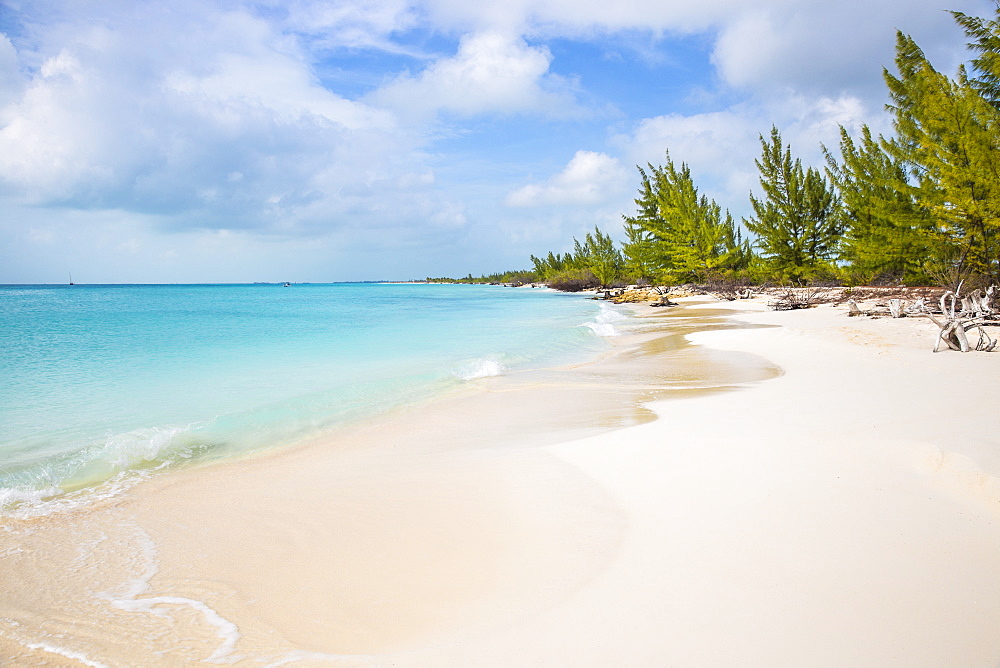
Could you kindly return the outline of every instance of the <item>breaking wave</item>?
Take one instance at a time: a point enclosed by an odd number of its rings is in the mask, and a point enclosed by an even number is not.
[[[620,332],[614,323],[627,320],[627,316],[621,313],[605,303],[601,303],[599,312],[594,321],[590,321],[583,324],[597,335],[603,337],[612,337],[620,335]]]
[[[205,425],[137,429],[121,433],[110,433],[62,455],[24,462],[12,470],[3,471],[4,486],[0,486],[0,514],[39,515],[74,506],[77,498],[85,496],[89,499],[114,495],[147,477],[149,473],[199,456],[211,448],[197,434]],[[77,495],[72,493],[91,486],[93,494]]]
[[[487,358],[477,360],[457,369],[452,372],[454,376],[461,380],[467,381],[482,378],[499,376],[504,374],[506,370],[505,366],[497,359]]]

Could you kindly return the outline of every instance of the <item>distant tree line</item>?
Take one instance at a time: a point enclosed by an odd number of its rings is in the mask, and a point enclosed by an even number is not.
[[[759,192],[750,194],[752,215],[737,225],[728,211],[698,190],[686,163],[675,164],[668,151],[664,165],[641,168],[636,214],[623,216],[626,241],[619,245],[598,228],[574,243],[573,252],[530,258],[534,269],[519,276],[569,290],[620,284],[704,282],[715,279],[808,283],[835,281],[853,284],[897,283],[955,285],[960,281],[1000,283],[1000,5],[999,1],[992,21],[952,11],[953,17],[966,34],[972,57],[952,78],[936,70],[910,36],[897,32],[895,73],[884,70],[895,134],[877,137],[864,125],[856,138],[841,126],[839,152],[823,147],[826,163],[822,169],[804,166],[774,127],[760,138]]]
[[[437,278],[427,277],[424,282],[431,283],[487,284],[503,284],[520,285],[537,282],[537,277],[535,273],[529,270],[516,270],[475,277],[471,273],[463,278],[453,278],[443,277]]]

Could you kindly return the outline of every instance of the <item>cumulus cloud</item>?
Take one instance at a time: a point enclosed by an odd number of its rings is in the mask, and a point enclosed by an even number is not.
[[[0,185],[24,202],[96,209],[122,209],[177,216],[176,225],[273,229],[299,222],[328,224],[339,214],[358,214],[349,190],[374,190],[377,182],[390,189],[412,172],[428,172],[412,149],[420,140],[399,128],[391,114],[339,96],[321,86],[307,65],[267,21],[244,12],[222,11],[201,16],[197,24],[184,24],[180,34],[160,41],[155,33],[86,26],[42,60],[22,90],[3,107],[0,129]],[[147,40],[157,41],[158,49],[146,49]],[[4,54],[0,43],[0,69]]]
[[[752,179],[754,167],[753,158],[760,151],[756,136],[762,129],[757,118],[751,118],[737,109],[688,116],[673,114],[642,120],[630,135],[622,136],[618,140],[624,153],[630,157],[632,162],[643,167],[647,164],[660,165],[664,163],[667,150],[675,164],[686,163],[691,167],[695,181],[722,202],[738,195]]]
[[[929,39],[928,48],[935,49],[947,19],[936,4],[920,0],[907,3],[849,1],[841,3],[791,4],[784,7],[755,3],[729,20],[720,23],[712,58],[722,79],[729,85],[753,91],[762,96],[789,89],[823,95],[837,95],[845,91],[867,95],[882,95],[881,68],[892,65],[895,28],[899,28]],[[934,30],[926,29],[933,22]]]
[[[489,112],[505,114],[521,112],[532,112],[561,117],[576,113],[570,82],[547,72],[552,58],[547,48],[530,46],[520,37],[499,32],[485,32],[463,36],[455,56],[438,60],[417,75],[405,74],[380,89],[371,98],[379,103],[420,117],[443,111],[465,116]]]
[[[603,153],[582,150],[577,152],[562,171],[554,175],[543,184],[532,184],[521,187],[509,193],[505,199],[506,205],[514,207],[532,207],[553,205],[576,206],[587,206],[605,202],[611,197],[621,194],[628,181],[628,173],[617,159]]]

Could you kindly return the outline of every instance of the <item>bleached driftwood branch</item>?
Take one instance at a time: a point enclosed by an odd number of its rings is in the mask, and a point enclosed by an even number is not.
[[[972,349],[968,335],[971,330],[977,330],[979,336],[975,346],[976,350],[990,352],[997,348],[998,340],[991,337],[984,328],[994,326],[1000,326],[1000,314],[996,310],[993,302],[998,286],[992,285],[984,292],[977,289],[964,298],[960,296],[961,282],[955,291],[947,291],[940,297],[940,307],[944,322],[940,321],[929,313],[919,314],[930,319],[940,328],[933,351],[938,352],[942,343],[952,350],[967,352]]]
[[[798,289],[789,287],[784,289],[781,293],[776,295],[767,305],[774,310],[792,310],[810,308],[824,301],[830,291],[826,288],[821,287],[805,288]]]

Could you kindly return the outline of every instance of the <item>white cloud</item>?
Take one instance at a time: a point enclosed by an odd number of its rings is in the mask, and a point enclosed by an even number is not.
[[[740,0],[709,0],[705,2],[693,3],[686,0],[622,0],[612,3],[601,0],[510,0],[492,3],[469,3],[462,0],[428,0],[424,5],[428,13],[435,22],[457,27],[462,30],[498,27],[548,34],[577,35],[622,30],[699,30],[708,27],[712,22],[738,11],[746,4]]]
[[[985,0],[951,0],[944,6],[937,0],[842,0],[838,2],[806,2],[802,0],[700,0],[624,0],[612,3],[601,0],[508,0],[502,3],[475,4],[462,0],[428,0],[420,5],[436,25],[458,31],[510,30],[540,38],[567,37],[587,40],[597,36],[634,31],[660,36],[702,34],[714,36],[713,59],[724,82],[763,97],[786,87],[834,97],[846,92],[881,95],[881,67],[892,65],[894,32],[897,28],[912,34],[931,56],[948,62],[943,64],[946,70],[957,64],[961,34],[942,10],[946,7],[981,16],[993,14],[993,4]]]
[[[618,160],[606,154],[581,150],[576,153],[564,169],[543,184],[530,184],[510,192],[505,199],[506,205],[514,207],[531,207],[555,205],[570,206],[587,206],[602,203],[613,197],[620,195],[628,180],[628,175]]]
[[[723,206],[736,210],[749,191],[749,184],[754,181],[755,167],[753,160],[759,152],[758,133],[767,129],[760,126],[760,119],[748,116],[746,109],[732,109],[725,111],[691,115],[670,114],[641,121],[630,135],[619,137],[617,142],[633,164],[645,167],[647,163],[654,165],[664,165],[667,150],[674,164],[687,163],[690,167],[694,181],[702,192],[715,199]],[[638,173],[635,177],[638,186]]]
[[[291,123],[306,119],[321,123],[325,122],[352,131],[371,129],[390,131],[394,123],[390,115],[340,97],[321,87],[312,79],[308,70],[299,62],[283,54],[226,54],[218,56],[211,73],[201,74],[184,71],[173,71],[164,82],[165,93],[187,98],[192,105],[198,105],[203,113],[215,115],[216,120],[224,124],[239,121],[240,117],[256,112],[268,113],[276,122]]]
[[[389,37],[393,34],[419,26],[420,18],[416,5],[406,0],[336,0],[321,2],[306,0],[266,0],[258,6],[269,8],[276,14],[284,17],[282,23],[296,32],[309,34],[317,39],[317,46],[331,48],[376,48],[391,51],[399,50]]]
[[[148,27],[148,32],[130,32],[112,27],[83,28],[43,59],[20,96],[15,96],[0,113],[0,190],[27,203],[95,209],[119,209],[176,216],[171,226],[254,228],[274,231],[358,222],[358,206],[342,193],[359,189],[391,191],[411,173],[427,173],[421,154],[412,152],[422,139],[397,125],[391,114],[339,96],[319,85],[309,66],[266,21],[242,12],[218,12],[199,17],[197,24]]]
[[[721,23],[712,58],[722,79],[729,85],[743,88],[763,97],[785,89],[827,95],[838,95],[847,90],[882,95],[881,68],[892,64],[895,27],[920,31],[930,17],[941,24],[947,20],[937,8],[922,0],[909,3],[863,2],[852,0],[838,3],[794,4],[781,8],[766,4],[757,4]]]
[[[372,95],[374,101],[410,115],[427,116],[439,111],[449,112],[462,116],[489,113],[506,114],[528,112],[560,117],[577,113],[569,82],[547,73],[552,56],[546,48],[529,46],[519,37],[498,32],[486,32],[463,36],[455,57],[439,59],[418,75],[402,75]]]

